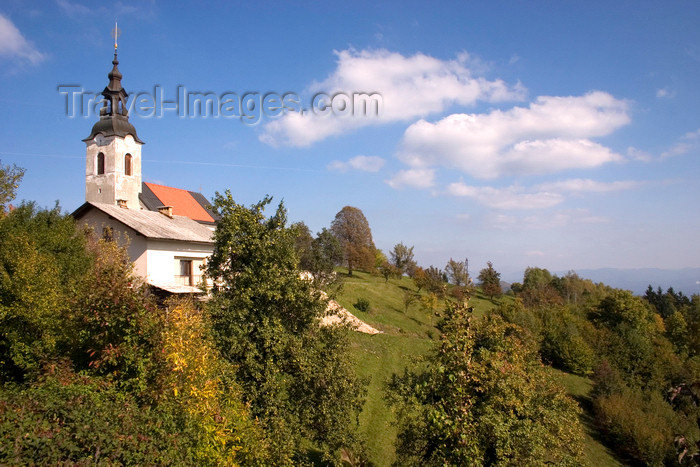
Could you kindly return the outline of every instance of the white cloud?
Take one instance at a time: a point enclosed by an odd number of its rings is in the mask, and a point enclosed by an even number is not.
[[[407,170],[403,170],[399,172],[391,179],[386,181],[392,188],[396,188],[409,187],[422,189],[431,188],[434,184],[435,171],[432,169],[409,169]]]
[[[540,257],[545,256],[545,253],[539,250],[530,250],[523,253],[527,256],[534,257]]]
[[[543,209],[555,206],[565,201],[565,193],[579,194],[584,193],[602,193],[633,188],[639,186],[641,182],[628,181],[600,182],[588,179],[569,179],[553,182],[540,184],[529,189],[523,187],[519,185],[513,185],[503,188],[497,188],[489,186],[474,186],[468,185],[461,181],[448,185],[446,192],[450,195],[458,197],[467,197],[473,199],[480,204],[493,209],[506,210],[522,210]]]
[[[683,155],[698,147],[698,143],[700,139],[700,128],[698,130],[684,134],[683,136],[666,151],[661,154],[661,159],[665,159],[674,156]]]
[[[345,162],[334,160],[326,167],[329,169],[344,172],[350,169],[354,169],[367,172],[377,172],[385,165],[385,160],[377,156],[369,156],[359,155]]]
[[[516,185],[504,188],[483,187],[470,186],[461,181],[449,185],[447,189],[447,193],[454,196],[471,198],[481,204],[494,209],[509,210],[523,210],[548,208],[556,205],[564,201],[564,197],[560,194],[546,191],[530,192],[526,192],[523,187]]]
[[[699,139],[700,137],[700,129],[697,130],[692,132],[690,132],[686,133],[683,137],[685,139],[692,140]]]
[[[71,17],[86,15],[90,15],[93,11],[85,5],[80,4],[76,2],[72,2],[68,0],[57,0],[56,2],[59,7],[64,11],[64,13]]]
[[[644,162],[649,162],[653,160],[653,158],[650,154],[646,152],[633,147],[628,147],[627,151],[627,155],[630,159],[639,161]]]
[[[661,88],[656,91],[656,97],[659,98],[671,98],[675,96],[675,92],[670,91],[666,88]]]
[[[263,142],[275,145],[307,146],[328,137],[356,129],[363,126],[398,121],[406,121],[444,111],[452,104],[472,105],[479,101],[497,102],[523,99],[524,91],[521,85],[510,86],[498,79],[491,81],[481,77],[475,77],[469,66],[476,63],[468,54],[462,53],[454,60],[445,61],[419,53],[409,57],[385,50],[367,50],[357,51],[352,49],[335,52],[338,58],[336,70],[326,79],[311,85],[309,91],[314,94],[322,92],[330,96],[341,93],[351,96],[356,93],[378,93],[381,97],[381,114],[377,116],[351,116],[317,115],[309,111],[303,115],[291,112],[267,124],[260,138]]]
[[[409,127],[406,131],[397,155],[400,160],[413,167],[441,166],[459,169],[477,178],[495,178],[506,175],[551,173],[567,169],[596,167],[609,162],[623,160],[622,156],[587,138],[604,136],[629,123],[627,103],[603,92],[596,91],[577,97],[540,97],[527,108],[516,107],[506,111],[495,110],[487,114],[453,114],[435,123],[420,120]]]
[[[484,219],[485,225],[492,228],[507,230],[517,229],[519,230],[536,231],[571,228],[581,228],[585,225],[610,223],[610,219],[604,217],[592,215],[588,209],[563,209],[540,215],[529,214],[524,216],[508,215],[496,212],[492,212],[487,214]]]
[[[65,0],[56,0],[57,4],[66,15],[72,18],[84,16],[104,16],[116,18],[121,18],[128,15],[137,15],[141,18],[154,16],[155,12],[155,0],[139,1],[137,5],[130,5],[120,1],[116,1],[112,2],[108,5],[94,5],[92,1],[85,5],[75,1]]]
[[[38,51],[31,43],[27,41],[11,20],[0,13],[0,57],[6,57],[35,65],[44,60],[46,55]]]
[[[630,189],[640,186],[643,182],[631,181],[600,182],[589,179],[568,179],[554,182],[540,184],[535,187],[536,190],[547,191],[575,193],[602,193]]]

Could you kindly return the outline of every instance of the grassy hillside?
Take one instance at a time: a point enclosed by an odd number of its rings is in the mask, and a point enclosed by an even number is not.
[[[367,400],[360,418],[361,427],[367,440],[370,458],[373,463],[380,466],[390,465],[394,459],[394,440],[397,431],[392,425],[393,415],[383,399],[384,382],[394,373],[402,373],[405,367],[427,353],[440,332],[434,326],[440,317],[428,311],[418,302],[411,304],[406,313],[404,303],[405,291],[417,292],[416,288],[411,278],[391,279],[387,282],[381,277],[355,271],[352,276],[344,275],[344,285],[337,299],[339,303],[359,318],[383,332],[373,336],[354,332],[352,338],[352,354],[359,374],[370,379]],[[582,417],[586,433],[586,453],[589,464],[598,466],[620,465],[603,445],[597,440],[595,429],[585,413]],[[580,404],[585,404],[591,386],[588,379],[553,370],[559,381]],[[478,293],[469,300],[476,315],[483,315],[493,308],[494,304],[486,297]],[[359,311],[353,305],[361,298],[368,300],[371,308],[367,312]],[[444,302],[440,302],[437,310],[444,310]],[[500,300],[513,300],[509,296]]]

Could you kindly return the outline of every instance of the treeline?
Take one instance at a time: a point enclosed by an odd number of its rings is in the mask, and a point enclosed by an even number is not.
[[[697,443],[700,438],[697,387],[691,383],[700,380],[700,296],[687,297],[670,289],[666,292],[649,288],[643,297],[634,296],[631,292],[612,288],[583,279],[571,272],[561,278],[551,274],[546,269],[527,268],[522,284],[512,284],[517,301],[497,307],[496,313],[509,322],[519,325],[536,340],[542,360],[567,372],[592,377],[591,409],[598,427],[615,450],[631,461],[648,465],[697,465]]]

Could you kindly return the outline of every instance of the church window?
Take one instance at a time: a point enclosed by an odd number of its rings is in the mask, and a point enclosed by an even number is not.
[[[97,156],[97,175],[101,175],[105,173],[105,158],[104,153],[100,152]]]
[[[132,175],[132,158],[131,154],[126,154],[125,157],[124,165],[125,169],[125,175],[130,176]]]

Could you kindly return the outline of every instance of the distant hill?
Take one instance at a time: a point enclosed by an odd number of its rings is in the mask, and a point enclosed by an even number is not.
[[[700,268],[668,269],[649,268],[635,269],[626,269],[604,268],[602,269],[586,269],[574,270],[579,276],[597,282],[602,282],[612,287],[631,290],[636,294],[643,294],[650,283],[655,290],[659,286],[665,291],[672,286],[676,292],[681,291],[686,295],[700,294]],[[567,271],[557,271],[556,274],[560,276],[566,274]]]

